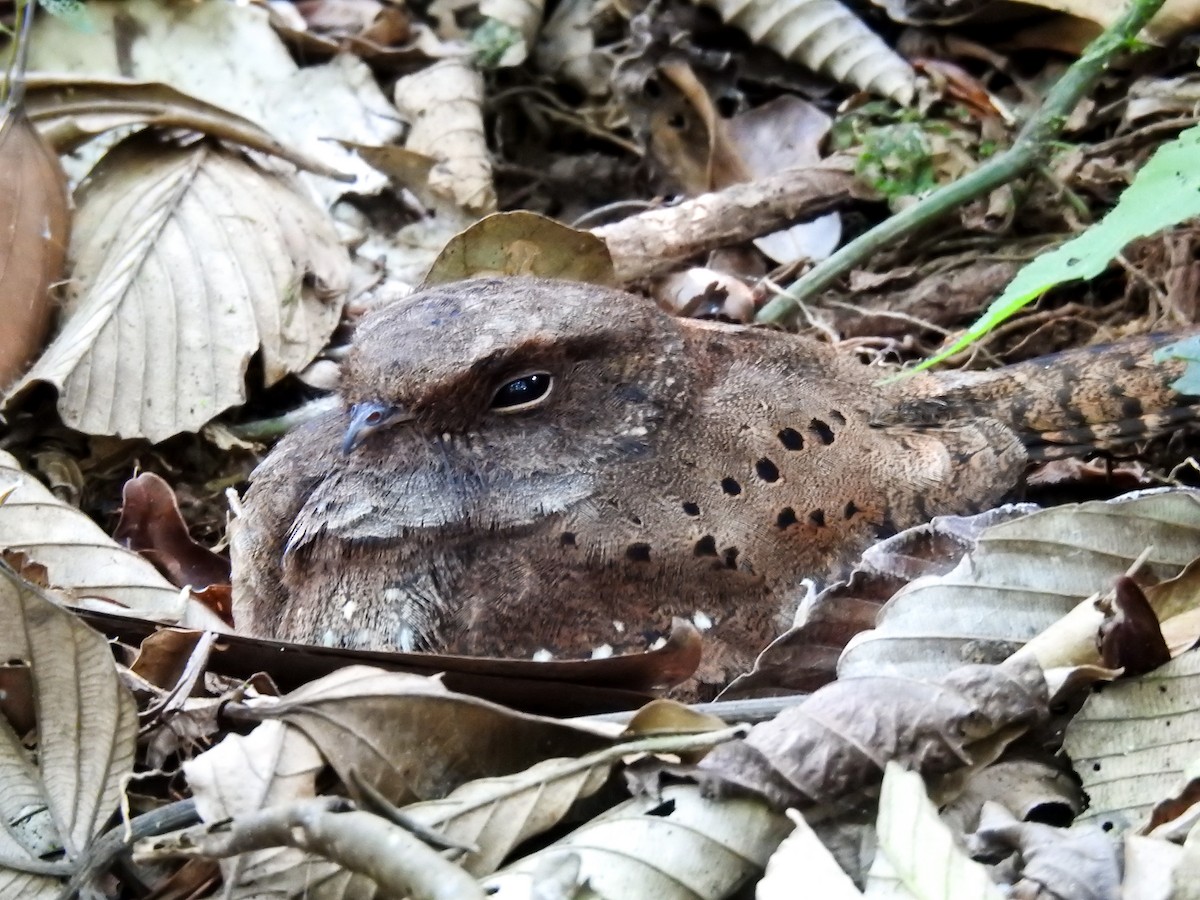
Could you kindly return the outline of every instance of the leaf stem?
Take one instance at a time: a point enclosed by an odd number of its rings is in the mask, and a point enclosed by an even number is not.
[[[755,317],[758,323],[782,324],[792,321],[806,302],[893,241],[912,234],[960,206],[1012,180],[1045,160],[1078,102],[1091,91],[1117,53],[1134,45],[1135,37],[1162,5],[1165,0],[1133,0],[1124,13],[1091,43],[1050,90],[1039,109],[1025,125],[1010,148],[986,162],[970,174],[933,192],[921,201],[905,209],[854,240],[817,265],[771,301]]]

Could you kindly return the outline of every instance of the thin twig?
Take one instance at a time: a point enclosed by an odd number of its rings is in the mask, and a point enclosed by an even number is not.
[[[884,221],[817,265],[792,285],[787,292],[768,303],[758,314],[757,322],[779,324],[791,321],[799,310],[799,303],[812,298],[829,287],[838,279],[894,241],[910,235],[961,206],[1015,179],[1048,157],[1071,112],[1082,98],[1089,93],[1118,52],[1129,47],[1136,36],[1162,5],[1163,0],[1133,0],[1125,13],[1088,46],[1080,57],[1051,89],[1042,105],[1021,131],[1012,146],[963,178],[939,189],[924,199]]]

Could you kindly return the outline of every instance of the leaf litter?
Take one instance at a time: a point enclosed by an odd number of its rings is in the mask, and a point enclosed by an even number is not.
[[[624,733],[606,718],[569,721],[519,710],[551,707],[560,715],[639,705],[695,668],[702,637],[681,625],[671,647],[643,659],[534,663],[405,659],[422,674],[369,666],[393,661],[210,633],[224,588],[225,491],[244,480],[229,437],[243,424],[269,436],[271,421],[313,394],[293,377],[319,357],[334,367],[359,314],[422,283],[493,270],[643,286],[681,313],[747,319],[796,268],[937,184],[969,173],[1013,135],[1057,73],[1052,65],[1030,74],[1007,47],[1082,48],[1080,21],[1050,17],[980,28],[970,3],[934,15],[926,4],[713,4],[725,24],[685,3],[436,3],[428,11],[344,0],[269,8],[206,3],[169,13],[151,1],[88,4],[87,24],[42,16],[31,44],[29,119],[63,152],[75,204],[65,280],[30,203],[55,197],[47,187],[14,202],[0,282],[34,312],[1,361],[23,378],[8,395],[0,456],[0,725],[10,777],[0,843],[0,895],[57,896],[65,883],[101,897],[188,884],[193,896],[730,896],[758,879],[762,898],[793,894],[799,877],[829,896],[905,891],[915,896],[992,895],[994,878],[1067,897],[1134,895],[1155,878],[1184,892],[1194,829],[1196,493],[1178,487],[1115,500],[1110,470],[1053,469],[1038,498],[1083,491],[1087,502],[1038,511],[1029,505],[940,521],[872,547],[850,580],[800,604],[798,622],[732,690],[767,707],[717,703],[702,718],[652,702]],[[1146,33],[1168,47],[1151,72],[1114,66],[1066,124],[1072,146],[1044,168],[967,206],[943,234],[882,249],[802,313],[807,327],[870,358],[906,360],[948,346],[1025,262],[1101,217],[1158,145],[1194,124],[1194,82],[1169,46],[1196,20],[1195,4],[1175,3]],[[1091,282],[1045,291],[1036,308],[989,332],[978,360],[1018,360],[1078,343],[1195,320],[1194,228],[1126,220]],[[1191,480],[1180,435],[1151,450],[1138,486]],[[1040,4],[1109,25],[1116,13],[1097,4]],[[1101,240],[1089,229],[1042,266]],[[837,210],[821,227],[767,235]],[[112,635],[111,643],[67,610],[73,607]],[[451,689],[448,684],[509,702],[511,708]]]

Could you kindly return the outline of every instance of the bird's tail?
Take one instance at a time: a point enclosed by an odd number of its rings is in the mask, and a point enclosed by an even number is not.
[[[1200,391],[1200,364],[1183,358],[1190,341],[1193,355],[1200,356],[1200,330],[1178,334],[1153,335],[1054,354],[984,372],[949,372],[932,375],[923,385],[922,418],[935,414],[938,407],[945,411],[991,418],[1009,425],[1026,446],[1031,461],[1125,450],[1142,442],[1200,422],[1200,396],[1189,391]]]

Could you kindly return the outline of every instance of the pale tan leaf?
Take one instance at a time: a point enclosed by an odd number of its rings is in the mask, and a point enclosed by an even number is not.
[[[123,608],[118,611],[159,621],[196,627],[221,628],[219,621],[194,600],[167,581],[149,561],[117,544],[83,512],[60,501],[40,481],[23,471],[15,458],[0,450],[0,552],[13,566],[44,568],[47,586],[62,592],[75,604],[89,598],[104,598]]]
[[[902,104],[911,103],[915,90],[915,76],[910,66],[847,8],[836,0],[703,0],[704,4],[715,8],[727,22],[741,29],[754,41],[778,52],[785,58],[804,65],[817,72],[828,75],[839,83],[853,85],[865,91],[891,98]]]
[[[0,331],[0,390],[11,384],[39,354],[51,328],[55,307],[52,288],[62,277],[70,221],[66,181],[61,166],[20,109],[0,104],[0,311],[5,325]]]
[[[1172,883],[1181,866],[1185,853],[1183,847],[1165,840],[1137,835],[1126,835],[1124,843],[1123,877],[1121,886],[1122,896],[1128,900],[1194,900],[1200,892],[1200,886],[1195,873],[1191,873],[1192,889],[1190,893],[1180,890],[1174,892]]]
[[[782,842],[770,858],[764,876],[756,887],[756,900],[796,900],[797,886],[803,884],[805,892],[830,900],[855,900],[862,896],[853,882],[798,811],[791,809],[786,812],[794,824],[794,830]]]
[[[1193,650],[1146,675],[1112,684],[1089,696],[1083,708],[1068,725],[1064,745],[1091,803],[1079,821],[1090,821],[1120,833],[1137,826],[1156,804],[1170,794],[1188,766],[1200,753],[1200,653]]]
[[[701,735],[668,735],[631,741],[576,758],[544,760],[515,775],[469,781],[442,799],[409,805],[402,811],[412,819],[435,829],[446,838],[477,849],[459,860],[459,864],[478,877],[493,872],[518,844],[558,823],[576,801],[591,795],[607,782],[613,766],[628,754],[679,753],[708,748],[737,732],[733,728]]]
[[[28,76],[26,86],[26,107],[29,117],[46,140],[60,153],[70,153],[103,132],[113,129],[145,124],[163,128],[185,128],[233,142],[286,160],[297,166],[328,177],[337,177],[340,173],[322,161],[285,146],[252,121],[164,84],[124,78],[45,74]]]
[[[900,589],[879,613],[876,630],[859,633],[847,645],[838,664],[839,677],[885,672],[931,678],[958,665],[963,658],[999,661],[1061,619],[1088,596],[1109,586],[1148,545],[1153,548],[1143,574],[1160,579],[1174,576],[1200,554],[1200,493],[1190,490],[1169,490],[1049,509],[988,527],[956,567],[943,576],[921,578]],[[1081,625],[1089,653],[1094,654],[1094,633],[1102,617],[1097,613]]]
[[[250,120],[281,142],[337,171],[356,175],[355,193],[374,194],[385,186],[386,180],[331,137],[380,145],[398,138],[402,126],[366,65],[351,54],[342,54],[325,64],[299,67],[268,23],[267,10],[257,5],[230,3],[163,4],[154,0],[96,0],[88,3],[86,29],[54,16],[40,16],[34,27],[29,68],[40,71],[102,77],[122,77],[165,84],[188,95]],[[345,185],[326,178],[301,177],[328,208],[346,191]],[[82,176],[99,146],[84,148],[83,166],[70,171]]]
[[[482,115],[483,78],[468,59],[446,59],[398,80],[395,90],[395,102],[400,112],[412,125],[404,148],[435,160],[427,179],[428,190],[439,199],[474,215],[484,215],[496,211],[496,198]]]
[[[606,96],[611,89],[609,82],[613,66],[611,57],[602,52],[597,52],[595,35],[592,26],[594,6],[591,0],[566,0],[557,5],[544,25],[534,52],[537,69],[543,74],[576,86],[592,97]]]
[[[316,777],[326,764],[317,749],[302,733],[280,722],[264,722],[247,736],[232,734],[211,749],[184,764],[184,770],[201,818],[209,824],[246,816],[272,806],[280,806],[316,796]],[[316,900],[346,900],[353,897],[373,898],[375,889],[369,880],[354,876],[332,862],[294,848],[282,847],[248,853],[220,861],[226,883],[233,886],[230,900],[265,896],[306,897]]]
[[[34,753],[24,746],[6,716],[0,716],[0,834],[0,885],[16,877],[3,866],[38,872],[38,865],[60,856],[70,867],[79,864],[93,838],[116,808],[125,777],[132,773],[138,716],[133,698],[119,680],[107,640],[4,566],[0,568],[0,657],[28,670],[36,713]],[[31,890],[42,890],[36,881],[28,886]]]
[[[1164,44],[1170,43],[1172,39],[1195,28],[1200,22],[1200,6],[1193,0],[1167,0],[1142,33],[1141,37],[1153,43]],[[1126,0],[1024,0],[1032,5],[1062,12],[1090,21],[1107,28],[1127,10]]]
[[[956,844],[948,827],[940,820],[935,806],[928,797],[924,781],[918,774],[906,770],[896,762],[888,762],[884,776],[877,823],[879,848],[868,881],[892,878],[898,880],[909,895],[924,900],[1002,900],[1004,894],[993,882],[986,868],[970,859]],[[867,897],[875,896],[873,886],[867,890]]]
[[[68,308],[65,323],[47,352],[15,389],[14,394],[39,381],[59,388],[58,409],[65,423],[84,432],[161,440],[199,427],[246,398],[245,375],[251,355],[261,348],[266,384],[304,367],[323,346],[336,325],[349,275],[348,257],[327,218],[285,178],[268,174],[239,155],[206,142],[188,147],[159,146],[151,135],[142,133],[110,152],[81,193],[71,253],[81,294]]]
[[[491,897],[503,900],[532,897],[540,866],[572,853],[579,857],[579,881],[586,880],[595,893],[605,897],[651,897],[660,900],[719,900],[760,874],[771,855],[792,826],[786,816],[772,811],[763,803],[749,799],[710,800],[703,797],[694,785],[664,788],[661,798],[637,797],[589,821],[560,841],[521,859],[482,882]]]
[[[480,777],[511,774],[547,758],[585,753],[610,744],[612,739],[551,719],[514,712],[498,705],[447,690],[437,679],[380,670],[365,666],[349,666],[291,692],[282,699],[255,706],[261,717],[282,719],[310,737],[347,785],[361,779],[371,784],[391,802],[401,804],[444,795],[462,783]]]
[[[453,237],[442,250],[426,275],[423,286],[427,286],[487,275],[529,275],[613,286],[617,283],[611,256],[603,240],[589,232],[576,230],[539,214],[527,211],[492,213]]]

